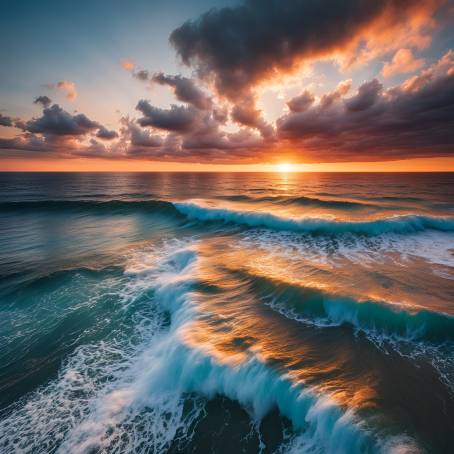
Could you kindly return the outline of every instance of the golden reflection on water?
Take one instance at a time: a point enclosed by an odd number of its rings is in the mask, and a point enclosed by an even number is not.
[[[363,408],[372,406],[375,397],[374,382],[369,376],[347,374],[343,371],[351,370],[351,364],[356,360],[349,349],[353,343],[349,336],[335,344],[330,338],[324,347],[320,347],[320,332],[309,330],[303,325],[286,319],[269,308],[251,290],[250,277],[231,274],[230,270],[239,270],[261,258],[250,251],[238,253],[222,246],[213,240],[200,245],[198,251],[202,259],[198,263],[197,275],[206,291],[194,291],[191,295],[195,302],[199,316],[179,334],[187,345],[204,351],[216,361],[233,367],[238,366],[252,356],[282,371],[296,384],[304,384],[328,394],[339,403],[350,407]],[[283,271],[280,264],[276,262],[276,274]]]
[[[445,278],[429,271],[427,261],[417,257],[406,257],[404,263],[401,256],[394,253],[382,254],[380,262],[356,264],[339,254],[335,254],[330,258],[302,254],[298,251],[293,251],[285,244],[281,250],[275,248],[271,250],[263,249],[242,242],[232,246],[226,253],[225,263],[227,268],[244,270],[251,275],[289,284],[323,291],[332,295],[351,297],[359,301],[373,300],[396,305],[405,305],[408,311],[431,307],[435,310],[447,311],[446,302],[451,300],[453,295],[446,287]],[[420,289],[423,282],[423,290]]]
[[[179,333],[187,344],[204,351],[216,361],[234,367],[242,364],[253,356],[286,374],[296,384],[303,384],[328,395],[340,404],[357,409],[368,409],[376,405],[383,364],[372,359],[381,353],[369,342],[358,342],[348,326],[318,329],[285,317],[267,305],[267,299],[284,294],[289,299],[285,302],[291,308],[295,298],[314,300],[337,296],[355,299],[359,303],[369,300],[391,304],[406,304],[409,310],[419,306],[439,308],[444,306],[450,297],[445,285],[440,285],[440,277],[427,271],[427,261],[413,257],[403,257],[392,251],[380,250],[378,263],[373,257],[355,260],[348,256],[343,256],[341,246],[327,238],[323,249],[316,244],[312,251],[304,241],[310,241],[301,234],[294,244],[284,235],[275,235],[262,242],[260,236],[270,234],[259,230],[245,235],[215,237],[198,242],[197,283],[191,295],[197,307],[198,316]],[[337,217],[339,211],[316,208],[274,207],[273,202],[265,201],[251,205],[245,202],[222,201],[221,208],[246,212],[251,210],[283,216]],[[292,177],[283,177],[275,193],[286,193],[292,184]],[[219,207],[219,201],[202,201],[213,207]],[[377,215],[371,210],[364,220],[373,218]],[[370,369],[363,366],[370,358]],[[289,288],[296,289],[294,293],[283,291]],[[374,242],[367,245],[373,252]],[[346,220],[355,220],[353,215]]]

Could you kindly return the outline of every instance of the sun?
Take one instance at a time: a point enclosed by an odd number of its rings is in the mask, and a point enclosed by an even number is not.
[[[288,163],[281,163],[276,166],[278,171],[284,173],[286,173],[294,171],[294,167],[292,164]]]

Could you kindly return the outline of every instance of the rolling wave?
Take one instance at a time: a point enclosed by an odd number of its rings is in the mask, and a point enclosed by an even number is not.
[[[420,232],[427,230],[436,230],[446,232],[454,232],[454,218],[448,217],[437,217],[421,215],[406,215],[389,217],[368,221],[346,221],[307,217],[293,218],[267,212],[251,211],[245,211],[227,208],[206,206],[193,202],[173,202],[162,200],[127,201],[121,200],[100,201],[82,200],[74,201],[44,200],[42,201],[10,202],[0,203],[0,213],[46,211],[59,212],[63,211],[84,212],[92,212],[96,214],[115,214],[142,211],[146,213],[161,214],[205,222],[215,221],[250,227],[259,227],[279,231],[286,231],[330,235],[348,233],[374,236],[388,233],[405,234]]]
[[[191,202],[175,202],[174,205],[179,212],[190,219],[202,221],[214,221],[230,223],[251,227],[259,227],[278,230],[308,233],[333,235],[343,233],[349,233],[367,235],[379,235],[389,233],[405,234],[419,232],[427,230],[436,230],[448,232],[454,232],[454,219],[419,215],[394,216],[370,221],[346,221],[312,218],[294,218],[281,216],[266,212],[243,211],[225,208],[210,207]]]
[[[313,287],[305,287],[300,285],[256,275],[241,271],[240,273],[246,275],[261,294],[274,295],[267,298],[270,306],[287,316],[301,321],[319,326],[339,326],[345,324],[351,325],[356,329],[372,335],[411,341],[426,341],[434,343],[441,343],[447,341],[454,341],[454,316],[417,307],[370,300],[360,301],[353,298],[330,293]]]
[[[361,333],[378,348],[386,353],[392,351],[403,357],[428,361],[436,372],[441,382],[445,384],[450,391],[454,393],[454,382],[453,378],[454,364],[453,348],[454,344],[454,316],[440,312],[377,301],[360,301],[350,298],[331,294],[312,288],[307,288],[283,282],[274,282],[266,278],[255,278],[262,283],[262,289],[267,288],[271,296],[265,299],[265,304],[275,311],[287,318],[304,324],[322,329],[344,326],[351,326],[355,333]],[[271,285],[275,290],[270,290]]]

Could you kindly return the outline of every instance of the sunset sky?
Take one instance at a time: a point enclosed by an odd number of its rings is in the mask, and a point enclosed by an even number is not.
[[[209,1],[97,0],[73,2],[1,0],[0,31],[3,40],[0,49],[0,170],[98,171],[195,170],[408,171],[454,170],[454,2],[450,0],[277,0]]]

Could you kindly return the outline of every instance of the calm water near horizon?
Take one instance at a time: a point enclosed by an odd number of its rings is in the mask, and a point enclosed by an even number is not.
[[[245,173],[0,173],[0,453],[61,453],[453,453],[454,442],[454,173],[401,174]]]

